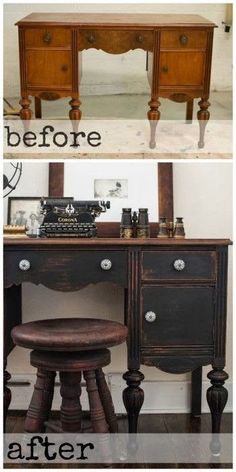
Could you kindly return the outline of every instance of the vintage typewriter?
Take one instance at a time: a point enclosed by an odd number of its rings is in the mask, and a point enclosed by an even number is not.
[[[72,199],[61,198],[41,198],[41,212],[43,215],[43,221],[40,227],[40,237],[75,237],[82,238],[97,237],[97,228],[95,222],[95,218],[99,216],[101,212],[104,212],[110,208],[110,202],[98,201],[76,201]]]

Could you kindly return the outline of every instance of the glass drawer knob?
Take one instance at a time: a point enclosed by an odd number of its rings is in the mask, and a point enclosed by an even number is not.
[[[24,259],[20,261],[19,264],[19,269],[23,271],[28,271],[30,269],[31,265],[29,260]]]
[[[180,271],[184,270],[185,266],[185,262],[183,260],[179,259],[178,259],[174,261],[173,265],[175,270]]]
[[[145,313],[145,320],[148,322],[153,322],[155,321],[157,317],[156,313],[152,311],[149,311]]]
[[[107,259],[103,259],[100,263],[100,265],[101,269],[106,271],[111,269],[112,268],[112,264],[111,260]]]

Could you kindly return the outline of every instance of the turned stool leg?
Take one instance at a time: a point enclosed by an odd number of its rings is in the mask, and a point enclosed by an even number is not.
[[[90,409],[90,414],[93,431],[95,433],[107,433],[109,430],[106,420],[104,410],[101,401],[96,380],[96,375],[94,370],[89,371],[84,371],[84,377],[86,382],[86,386],[88,394]]]
[[[116,433],[118,432],[118,428],[117,419],[115,414],[114,407],[112,400],[111,394],[106,381],[105,378],[104,374],[101,368],[100,368],[96,370],[96,379],[99,393],[102,404],[104,411],[107,423],[109,426],[109,431],[112,433]]]
[[[25,431],[31,433],[35,433],[44,432],[45,428],[43,423],[48,420],[49,415],[51,408],[54,390],[55,372],[51,372],[38,369],[37,374],[37,378],[33,394],[27,414],[25,422]]]
[[[81,425],[82,413],[80,401],[81,389],[81,372],[60,372],[61,387],[60,391],[62,399],[61,410],[61,416],[62,430],[66,432],[81,432]]]

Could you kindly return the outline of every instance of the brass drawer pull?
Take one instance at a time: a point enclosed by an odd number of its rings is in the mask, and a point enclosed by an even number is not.
[[[68,71],[68,64],[67,66],[66,64],[62,66],[61,69],[63,71]]]
[[[142,35],[138,35],[136,39],[137,39],[137,42],[142,43],[144,38],[143,37]]]
[[[166,65],[162,67],[162,72],[167,73],[168,71],[168,66]]]
[[[100,262],[100,266],[102,270],[107,271],[111,269],[112,267],[112,263],[110,259],[104,259]]]
[[[179,38],[179,40],[182,45],[186,45],[188,42],[188,37],[185,35],[181,35]]]
[[[90,34],[87,38],[88,42],[92,44],[93,43],[95,42],[95,36],[91,34],[91,36]]]
[[[43,36],[43,42],[47,44],[50,44],[52,40],[52,35],[48,32],[46,32]]]
[[[152,311],[149,311],[145,313],[145,320],[148,322],[153,322],[155,321],[157,317],[156,313]]]
[[[173,265],[175,270],[180,271],[184,270],[185,266],[185,262],[183,260],[179,259],[178,259],[174,261]]]
[[[29,260],[25,259],[24,259],[20,261],[19,264],[19,269],[22,271],[28,271],[30,269],[31,265]]]

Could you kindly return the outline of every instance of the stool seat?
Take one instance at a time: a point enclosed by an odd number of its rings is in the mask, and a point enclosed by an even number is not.
[[[32,351],[30,355],[30,361],[31,365],[39,369],[42,369],[46,371],[75,372],[82,370],[86,371],[87,370],[97,369],[105,366],[110,363],[110,351],[107,349],[100,349],[100,350],[77,352],[67,352],[65,356],[65,353],[61,352],[35,351],[37,350]]]
[[[91,318],[59,318],[53,319],[40,320],[19,325],[13,328],[11,333],[13,341],[16,345],[30,349],[53,351],[81,351],[101,349],[111,347],[120,344],[125,341],[127,334],[127,327],[117,322]]]

